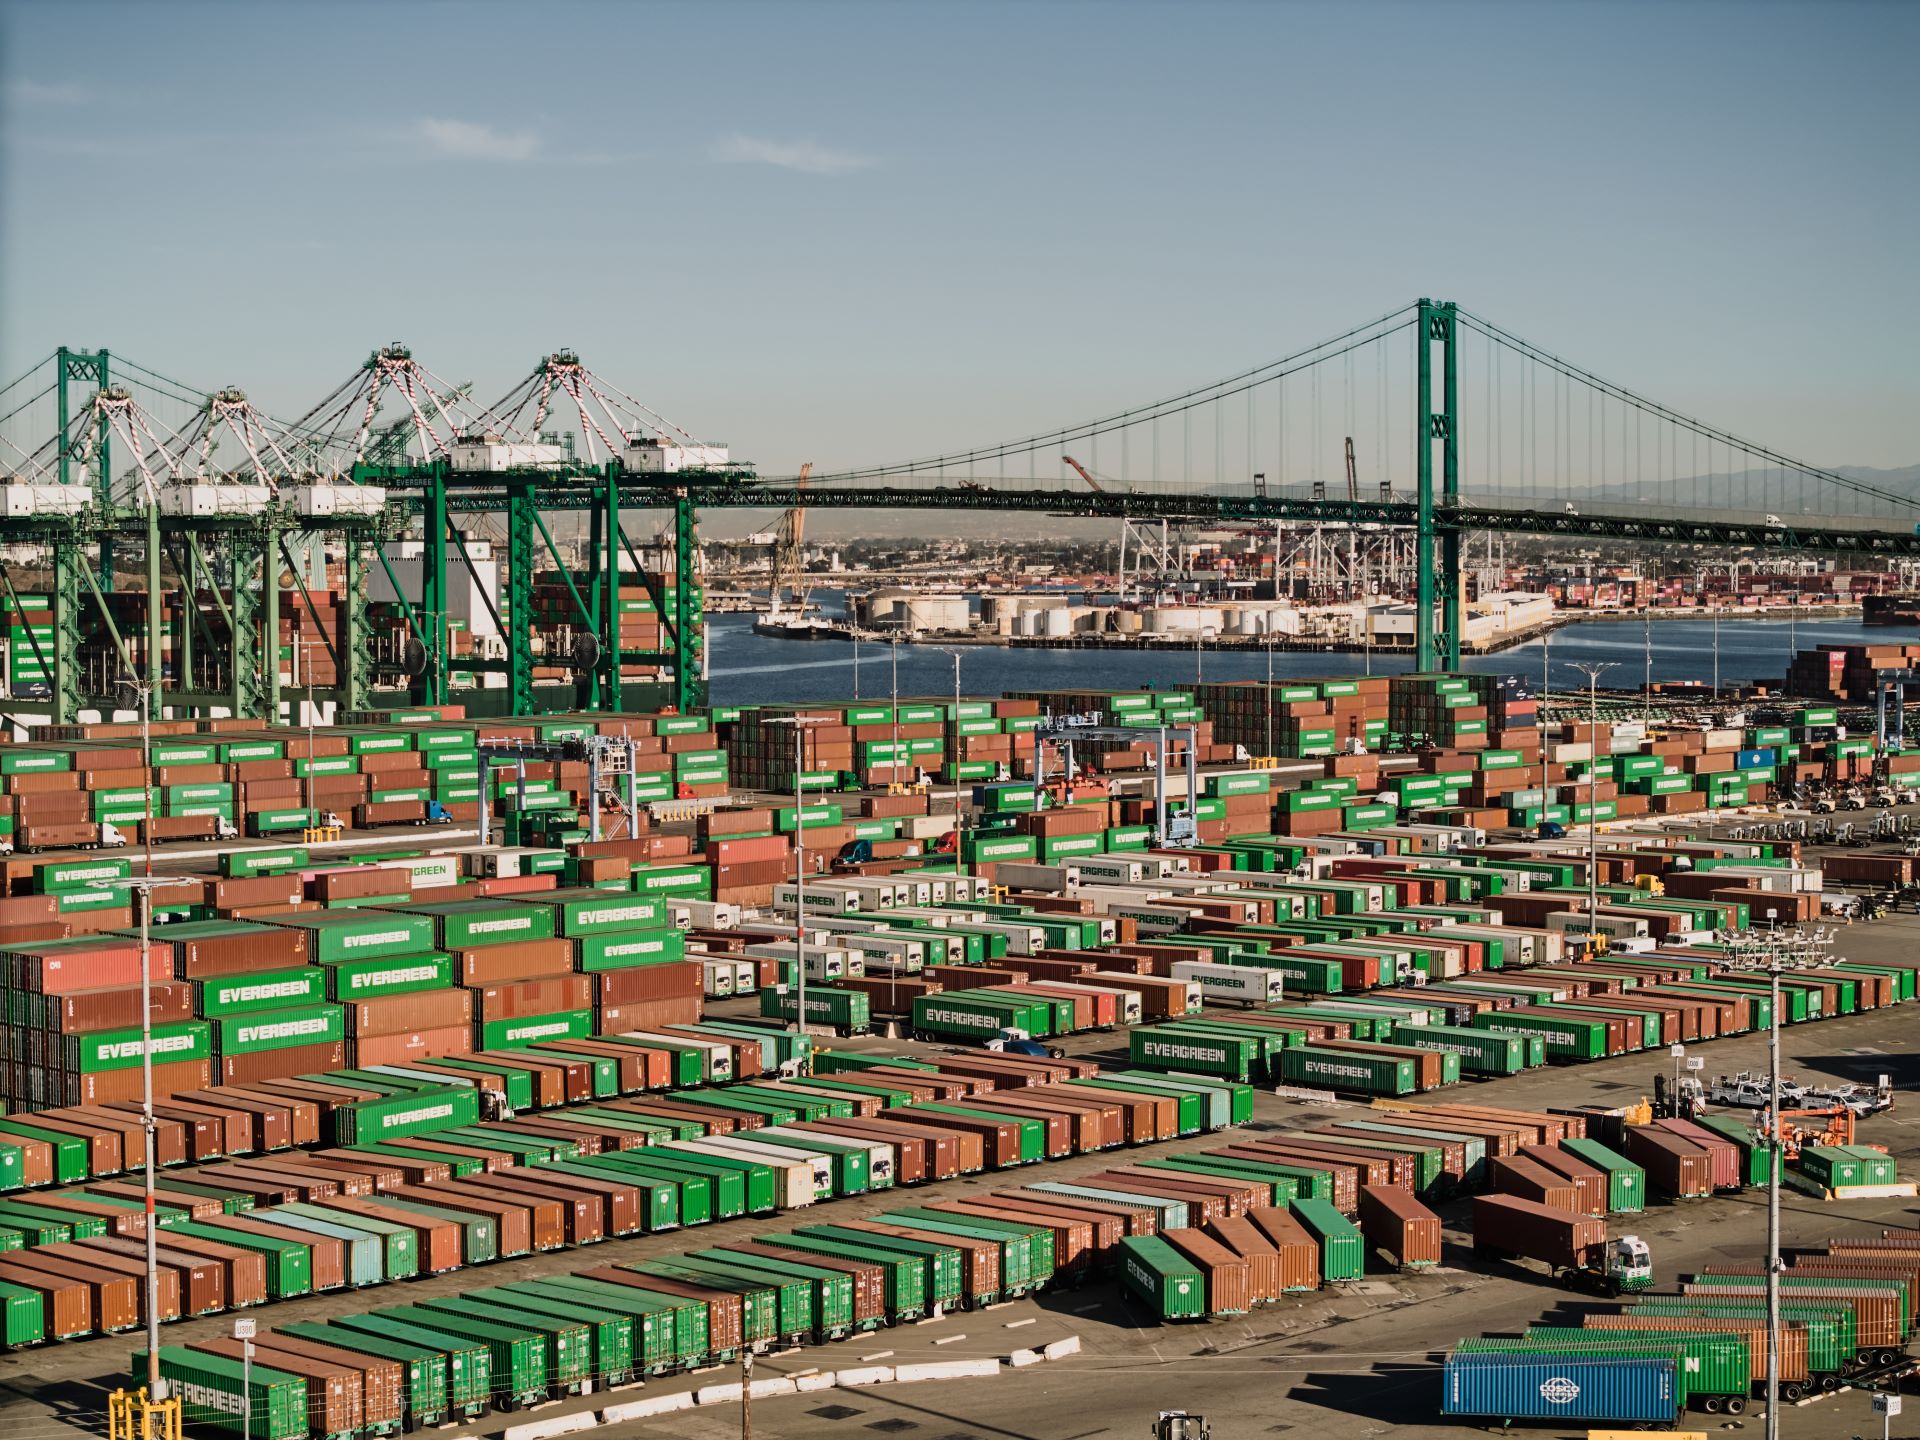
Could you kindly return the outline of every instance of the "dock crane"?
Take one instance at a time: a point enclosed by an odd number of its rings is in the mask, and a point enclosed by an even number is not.
[[[781,612],[784,591],[791,585],[796,616],[804,615],[806,608],[806,592],[803,581],[804,565],[802,553],[805,519],[805,509],[797,506],[783,512],[773,539],[770,568],[769,617]],[[796,489],[805,491],[814,464],[809,460],[801,466],[796,482]]]
[[[1149,557],[1163,579],[1177,568],[1172,559],[1174,552],[1170,541],[1168,522],[1164,519],[1159,522],[1157,538],[1152,532],[1141,527],[1129,517],[1122,515],[1119,541],[1118,588],[1122,600],[1127,598],[1127,563],[1128,541],[1132,538],[1136,559],[1136,569],[1140,568],[1139,557]],[[1063,454],[1062,459],[1093,492],[1100,494],[1113,493],[1073,456]]]

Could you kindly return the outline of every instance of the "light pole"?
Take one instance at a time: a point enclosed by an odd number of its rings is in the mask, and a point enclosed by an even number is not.
[[[142,1121],[144,1136],[144,1190],[148,1396],[155,1401],[166,1398],[166,1384],[159,1371],[160,1356],[157,1271],[156,1156],[152,1045],[152,988],[150,931],[153,889],[190,883],[184,878],[146,876],[90,881],[92,888],[129,891],[140,894],[141,1051],[142,1065]]]
[[[1644,638],[1643,722],[1651,723],[1651,689],[1653,681],[1653,658],[1651,613],[1649,609],[1644,616]]]
[[[853,698],[856,702],[861,698],[860,687],[860,639],[857,621],[853,625],[851,635],[853,650]]]
[[[1548,700],[1550,684],[1550,652],[1552,629],[1550,628],[1542,635],[1542,682],[1539,706],[1539,726],[1544,727],[1547,722]]]
[[[804,815],[805,805],[803,752],[806,731],[813,726],[827,722],[820,717],[773,717],[773,723],[790,725],[794,739],[793,763],[795,767],[793,781],[795,810],[794,833],[795,870],[795,973],[796,996],[795,1035],[800,1038],[805,1036],[806,974],[805,940],[807,931],[806,918]],[[811,1072],[805,1047],[796,1042],[796,1055],[802,1075]]]
[[[1264,756],[1270,758],[1275,756],[1273,728],[1274,715],[1273,710],[1274,702],[1273,651],[1272,630],[1267,631],[1266,654],[1265,729],[1265,741]]]
[[[252,1407],[251,1384],[251,1370],[255,1347],[253,1342],[257,1331],[257,1322],[252,1319],[236,1319],[233,1323],[233,1337],[240,1342],[242,1353],[242,1440],[251,1440],[251,1415]]]
[[[314,758],[315,717],[314,686],[312,664],[312,642],[310,638],[305,638],[303,644],[308,694],[306,708],[308,752],[307,765],[306,805],[310,815],[309,823],[316,826],[321,823],[315,804],[315,769]]]
[[[1588,677],[1589,683],[1588,840],[1588,876],[1589,932],[1596,938],[1599,932],[1597,909],[1597,749],[1597,683],[1599,676],[1614,667],[1613,662],[1580,662],[1573,667]]]
[[[961,652],[956,649],[943,651],[953,660],[954,690],[952,725],[954,743],[953,772],[953,811],[955,842],[954,862],[956,875],[966,874],[963,853],[962,806],[958,756],[960,735],[961,681]]]

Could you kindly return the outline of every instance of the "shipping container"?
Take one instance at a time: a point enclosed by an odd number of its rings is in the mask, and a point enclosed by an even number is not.
[[[1683,1410],[1678,1363],[1672,1358],[1597,1357],[1513,1354],[1474,1354],[1454,1352],[1445,1357],[1441,1414],[1496,1419],[1546,1419],[1574,1425],[1645,1424],[1671,1425]]]
[[[1369,1246],[1385,1251],[1402,1269],[1415,1269],[1439,1264],[1441,1260],[1441,1224],[1438,1216],[1403,1190],[1389,1186],[1365,1186],[1359,1192],[1359,1214],[1362,1233]]]
[[[182,1400],[182,1421],[189,1426],[210,1426],[269,1440],[306,1440],[309,1433],[309,1408],[306,1382],[299,1377],[256,1362],[247,1375],[239,1361],[175,1346],[160,1347],[158,1369]],[[135,1376],[147,1373],[147,1351],[135,1351],[130,1364]]]
[[[1163,1321],[1206,1318],[1205,1280],[1200,1267],[1156,1236],[1126,1236],[1120,1243],[1120,1271],[1123,1288],[1143,1303],[1154,1318]]]

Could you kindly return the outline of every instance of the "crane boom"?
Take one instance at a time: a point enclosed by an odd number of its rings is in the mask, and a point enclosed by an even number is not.
[[[803,572],[802,551],[804,535],[805,510],[799,506],[783,512],[774,541],[771,569],[769,601],[770,612],[780,610],[785,590],[790,583],[794,593],[796,609],[804,612],[806,599],[801,577]],[[807,486],[813,462],[808,461],[801,466],[795,487],[803,491]]]
[[[1105,493],[1104,488],[1085,467],[1073,457],[1062,455],[1063,462],[1074,470],[1089,487],[1097,493]]]

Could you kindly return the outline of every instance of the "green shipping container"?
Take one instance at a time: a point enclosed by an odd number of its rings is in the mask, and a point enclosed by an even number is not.
[[[256,1362],[244,1369],[241,1361],[163,1344],[159,1351],[158,1369],[182,1400],[182,1422],[189,1427],[213,1427],[254,1436],[261,1440],[306,1440],[309,1422],[307,1381]],[[146,1375],[147,1351],[135,1351],[130,1368],[136,1376]]]
[[[444,1357],[448,1406],[470,1418],[482,1414],[492,1398],[492,1355],[489,1346],[467,1338],[374,1315],[349,1315],[328,1322],[329,1326],[355,1334],[417,1346]]]
[[[370,957],[389,958],[411,956],[433,951],[434,920],[430,917],[381,911],[352,910],[335,912],[309,912],[273,917],[270,923],[308,930],[310,938],[309,955],[314,962],[325,963]]]
[[[1472,1028],[1526,1035],[1539,1035],[1545,1044],[1549,1061],[1590,1060],[1602,1058],[1607,1054],[1606,1024],[1599,1020],[1588,1022],[1566,1017],[1531,1016],[1524,1007],[1519,1009],[1484,1012],[1473,1017]]]
[[[476,1048],[480,1050],[510,1049],[533,1045],[543,1041],[584,1038],[594,1034],[594,1015],[592,1009],[579,1009],[544,1015],[476,1023]]]
[[[345,1002],[419,991],[448,988],[452,985],[453,965],[452,958],[444,953],[430,951],[398,958],[375,957],[333,962],[324,965],[328,999]]]
[[[1397,1096],[1413,1093],[1417,1088],[1416,1063],[1413,1059],[1325,1049],[1309,1045],[1291,1047],[1280,1054],[1281,1076],[1292,1083],[1368,1094]]]
[[[1322,1279],[1327,1282],[1359,1278],[1363,1275],[1366,1246],[1360,1230],[1349,1221],[1327,1200],[1303,1198],[1291,1201],[1290,1212],[1315,1238],[1320,1247]]]
[[[196,992],[197,1011],[203,1017],[214,1018],[266,1010],[323,1003],[328,999],[326,970],[316,967],[297,968],[224,977],[200,982]]]
[[[1607,1206],[1609,1213],[1636,1213],[1645,1209],[1646,1182],[1644,1169],[1597,1141],[1588,1138],[1572,1137],[1560,1141],[1560,1147],[1569,1154],[1605,1171],[1608,1178],[1608,1195]]]
[[[1205,1279],[1198,1267],[1157,1236],[1123,1236],[1119,1248],[1119,1265],[1122,1283],[1126,1290],[1144,1303],[1155,1317],[1162,1321],[1205,1318]]]
[[[344,1008],[331,1002],[225,1017],[213,1021],[216,1048],[222,1056],[258,1053],[301,1046],[339,1041],[345,1038]]]

